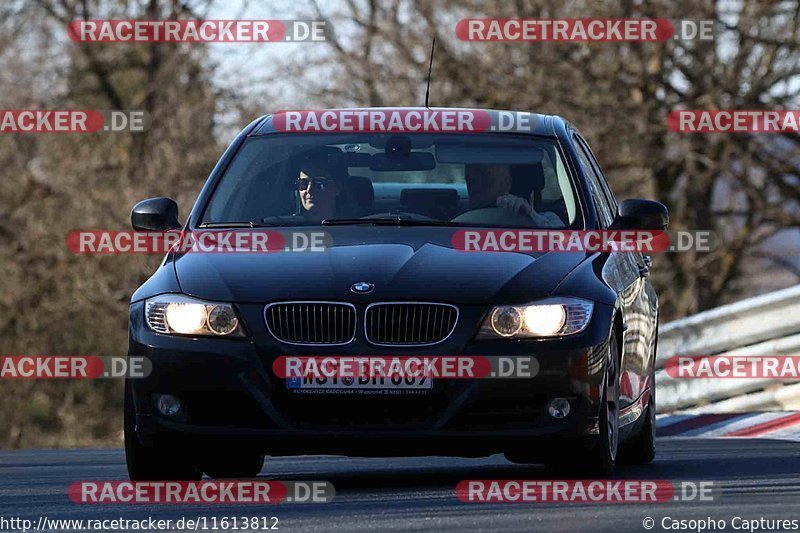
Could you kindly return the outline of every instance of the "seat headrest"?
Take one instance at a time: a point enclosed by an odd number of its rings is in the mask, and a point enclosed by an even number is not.
[[[341,182],[341,193],[339,206],[337,216],[350,217],[358,217],[370,214],[374,201],[374,188],[370,178],[359,176],[350,176],[345,178]]]
[[[541,191],[545,185],[545,181],[542,163],[536,163],[534,164],[516,164],[510,165],[509,171],[512,178],[512,182],[510,194],[528,199],[533,191]]]
[[[374,187],[371,180],[367,177],[359,176],[350,176],[343,181],[346,190],[351,196],[352,201],[358,205],[367,208],[371,207],[374,201]]]

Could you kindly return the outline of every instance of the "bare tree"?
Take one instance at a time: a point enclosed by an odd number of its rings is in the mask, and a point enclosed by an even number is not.
[[[182,18],[203,16],[209,2],[183,2],[176,0],[149,0],[143,6],[138,2],[100,2],[80,0],[36,0],[12,5],[14,23],[1,27],[0,43],[4,43],[3,72],[16,71],[17,75],[1,97],[4,108],[145,109],[153,118],[151,129],[143,133],[49,134],[3,134],[0,138],[0,162],[5,170],[0,199],[0,257],[5,271],[0,281],[0,305],[14,312],[0,313],[0,353],[123,355],[127,349],[127,308],[132,290],[148,276],[161,258],[140,256],[78,256],[67,252],[66,237],[74,229],[129,229],[129,208],[142,197],[174,195],[186,212],[222,149],[213,133],[219,99],[210,81],[213,74],[204,44],[144,43],[106,46],[95,43],[74,43],[67,39],[67,23],[78,18]],[[121,384],[112,380],[89,382],[4,382],[0,392],[0,446],[17,446],[114,442],[121,426]]]
[[[662,318],[671,319],[724,303],[742,296],[742,283],[755,274],[744,267],[763,255],[759,245],[772,234],[800,224],[799,147],[797,135],[721,134],[687,134],[670,132],[665,121],[670,111],[678,109],[797,109],[800,78],[799,12],[797,1],[689,2],[600,2],[529,0],[499,3],[480,0],[431,2],[420,0],[348,0],[338,12],[310,0],[310,15],[328,18],[335,31],[325,54],[319,54],[314,64],[332,71],[330,76],[318,77],[306,66],[293,72],[299,94],[323,105],[421,105],[431,38],[437,38],[431,102],[436,105],[522,109],[561,114],[580,127],[593,146],[618,197],[640,196],[661,199],[669,205],[674,229],[714,230],[721,244],[711,253],[680,252],[659,258],[655,278],[662,296]],[[461,42],[455,37],[455,23],[463,17],[531,18],[628,17],[715,21],[715,39],[640,43],[538,43]],[[776,257],[772,264],[785,269],[786,258]]]

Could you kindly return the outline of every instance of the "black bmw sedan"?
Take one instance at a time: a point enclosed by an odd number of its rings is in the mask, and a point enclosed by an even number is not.
[[[617,201],[593,153],[575,127],[558,116],[489,111],[468,117],[424,117],[431,109],[402,108],[385,122],[387,110],[346,111],[325,117],[267,115],[252,122],[232,142],[214,168],[186,221],[180,223],[176,203],[167,197],[144,200],[132,209],[134,230],[199,234],[204,231],[271,232],[285,236],[287,246],[264,253],[200,253],[175,247],[130,300],[129,355],[149,358],[153,371],[145,378],[127,380],[125,390],[125,446],[129,476],[135,480],[254,476],[260,472],[265,455],[339,454],[353,456],[480,456],[503,452],[510,461],[610,474],[617,462],[648,463],[655,455],[655,359],[659,301],[648,277],[651,257],[639,251],[490,249],[465,251],[454,235],[469,230],[605,231],[667,229],[668,213],[661,203],[645,200]],[[394,380],[285,377],[274,371],[276,360],[293,356],[424,356],[528,357],[536,360],[535,374],[505,379],[418,379]],[[301,244],[320,234],[318,247],[294,246],[297,235]],[[369,113],[385,113],[376,121]]]

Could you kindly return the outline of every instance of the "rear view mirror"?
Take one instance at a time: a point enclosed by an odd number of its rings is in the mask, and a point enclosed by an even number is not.
[[[617,216],[612,226],[613,229],[666,230],[669,224],[669,216],[667,207],[659,202],[649,200],[637,199],[628,199],[623,201],[619,204]]]
[[[134,229],[138,231],[166,231],[180,228],[181,226],[178,217],[178,207],[174,199],[163,197],[152,198],[141,201],[134,206],[131,213],[131,222]]]

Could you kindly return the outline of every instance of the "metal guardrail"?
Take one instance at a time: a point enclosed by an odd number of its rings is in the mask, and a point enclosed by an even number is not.
[[[800,355],[800,285],[773,292],[710,310],[679,320],[662,325],[659,331],[659,345],[656,359],[659,413],[690,409],[694,412],[724,412],[728,411],[796,408],[800,403],[800,385],[786,385],[797,382],[762,378],[754,379],[673,379],[663,368],[668,358],[677,355],[748,355],[752,356],[775,355]]]

